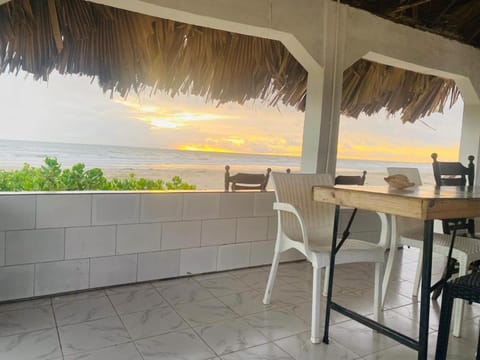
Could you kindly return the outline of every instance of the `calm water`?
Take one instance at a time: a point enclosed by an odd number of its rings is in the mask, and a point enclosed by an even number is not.
[[[87,168],[99,167],[103,169],[111,169],[110,174],[115,174],[115,169],[120,174],[125,173],[120,170],[126,170],[137,173],[142,176],[150,172],[155,173],[159,168],[188,169],[201,169],[205,175],[211,169],[216,171],[215,177],[219,176],[217,172],[222,171],[225,164],[231,165],[233,169],[264,171],[266,167],[281,171],[287,168],[298,171],[300,164],[300,157],[248,154],[234,154],[186,151],[130,147],[57,143],[22,141],[0,140],[0,169],[13,169],[22,167],[25,162],[35,167],[42,165],[45,157],[56,157],[64,167],[71,167],[74,163],[83,162]],[[337,163],[337,173],[347,174],[360,173],[363,169],[368,171],[367,182],[371,184],[383,183],[383,178],[386,174],[386,167],[393,166],[418,167],[425,183],[431,183],[431,165],[427,163],[410,163],[339,159]],[[196,180],[190,180],[193,184]],[[202,189],[208,185],[202,185]]]
[[[14,168],[22,166],[25,162],[35,166],[41,165],[46,156],[55,157],[65,166],[70,166],[81,161],[87,168],[100,167],[154,169],[160,164],[170,164],[174,165],[183,164],[198,164],[211,165],[220,164],[241,165],[245,164],[263,166],[269,164],[276,166],[298,167],[301,159],[297,157],[248,154],[234,154],[175,150],[131,147],[96,145],[20,141],[0,140],[0,167]]]

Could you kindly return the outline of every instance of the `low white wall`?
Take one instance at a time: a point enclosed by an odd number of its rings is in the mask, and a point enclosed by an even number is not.
[[[223,192],[124,192],[64,193],[0,193],[0,301],[136,282],[269,264],[272,259],[277,220],[272,208],[274,192],[227,193]],[[360,213],[352,232],[357,237],[378,239],[379,224],[375,215]],[[303,258],[295,251],[283,253],[282,260],[289,261]]]

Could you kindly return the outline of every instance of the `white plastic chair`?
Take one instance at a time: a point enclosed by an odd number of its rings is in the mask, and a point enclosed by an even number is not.
[[[265,304],[269,304],[279,262],[280,253],[292,248],[297,249],[312,263],[313,269],[312,315],[311,328],[311,343],[320,343],[320,316],[321,280],[321,268],[329,266],[334,215],[334,205],[313,201],[312,196],[312,186],[317,185],[334,185],[329,174],[296,174],[272,173],[272,177],[275,191],[276,201],[273,206],[278,215],[278,228],[273,260],[263,302]],[[388,229],[386,215],[380,214],[382,222],[382,229],[380,241],[376,244],[359,240],[347,239],[336,257],[336,264],[359,262],[375,262],[374,316],[377,320],[380,312],[382,280]]]
[[[421,278],[423,239],[423,222],[419,220],[393,216],[391,222],[392,235],[389,256],[386,265],[386,269],[382,287],[382,308],[385,298],[397,247],[400,245],[406,245],[420,249],[414,283],[412,296],[417,297]],[[461,236],[456,236],[454,246],[452,250],[452,257],[459,262],[459,276],[465,275],[471,262],[480,259],[480,240]],[[433,244],[433,253],[448,256],[451,239],[451,235],[438,233],[434,233]],[[410,181],[418,185],[422,184],[419,172],[417,168],[392,168],[387,168],[388,175],[402,174],[408,177]],[[463,300],[457,299],[454,306],[454,318],[453,335],[458,337],[461,336],[461,322],[463,314]]]

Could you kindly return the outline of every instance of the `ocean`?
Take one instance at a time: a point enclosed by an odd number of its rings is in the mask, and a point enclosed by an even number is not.
[[[253,154],[242,154],[203,152],[163,149],[101,145],[57,143],[47,142],[7,140],[0,140],[0,169],[20,169],[25,162],[36,167],[41,166],[45,157],[55,157],[65,167],[70,167],[78,162],[84,163],[87,169],[97,167],[103,169],[107,177],[123,177],[134,172],[138,177],[170,179],[177,174],[185,181],[197,185],[197,189],[223,189],[224,168],[227,164],[231,166],[231,173],[242,172],[264,172],[269,166],[274,171],[285,171],[288,167],[293,171],[298,171],[300,167],[300,157]],[[424,184],[433,184],[431,164],[427,163],[410,163],[363,160],[338,159],[337,164],[337,174],[361,174],[362,170],[367,170],[367,183],[371,185],[379,185],[384,184],[383,178],[386,174],[386,168],[390,166],[409,167],[415,167],[419,168]]]

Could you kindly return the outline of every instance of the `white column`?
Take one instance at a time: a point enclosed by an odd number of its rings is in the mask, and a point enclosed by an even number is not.
[[[475,160],[474,162],[476,167],[475,184],[478,185],[480,184],[479,178],[480,174],[479,168],[480,152],[480,105],[476,104],[465,104],[464,107],[461,135],[459,157],[459,161],[466,165],[467,159],[469,155],[475,155]]]
[[[318,170],[319,145],[321,138],[320,133],[321,125],[321,121],[323,90],[323,71],[313,74],[309,71],[307,86],[307,98],[303,134],[303,139],[301,165],[301,171],[307,173],[319,173],[323,172],[321,168]]]
[[[301,170],[305,172],[328,173],[334,175],[336,166],[338,135],[342,89],[343,69],[345,45],[345,34],[346,14],[344,7],[339,6],[336,2],[324,1],[324,25],[324,69],[322,73],[316,74],[309,73],[304,131]]]

